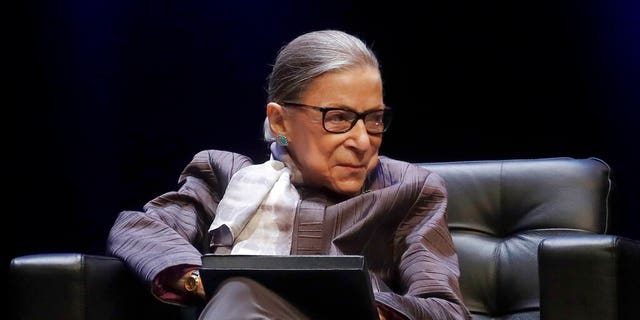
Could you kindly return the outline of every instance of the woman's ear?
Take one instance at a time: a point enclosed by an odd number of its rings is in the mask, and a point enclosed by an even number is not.
[[[267,116],[269,120],[269,125],[273,136],[282,135],[287,136],[286,111],[284,107],[274,102],[267,103]]]

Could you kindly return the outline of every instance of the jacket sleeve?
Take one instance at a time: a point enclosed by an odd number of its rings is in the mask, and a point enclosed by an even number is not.
[[[162,195],[147,203],[141,211],[123,211],[117,217],[109,233],[107,241],[107,253],[121,259],[145,282],[150,284],[159,273],[167,268],[182,265],[201,266],[201,255],[209,247],[205,244],[207,230],[214,216],[216,208],[233,173],[251,163],[250,159],[241,155],[224,151],[208,150],[197,153],[183,171],[178,181],[179,189]]]
[[[410,207],[409,212],[397,228],[394,237],[394,248],[396,259],[396,280],[400,290],[375,292],[376,300],[403,315],[408,319],[470,319],[470,313],[463,303],[458,281],[459,273],[458,259],[446,219],[447,193],[443,179],[435,173],[425,171],[421,168],[413,168],[417,171],[412,174],[413,180],[417,176],[424,176],[424,183],[415,201]]]

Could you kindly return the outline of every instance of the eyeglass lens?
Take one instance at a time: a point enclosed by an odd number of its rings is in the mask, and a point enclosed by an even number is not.
[[[385,112],[385,110],[379,110],[367,113],[359,116],[357,113],[347,110],[327,110],[324,116],[324,126],[327,131],[332,132],[341,133],[349,131],[355,125],[359,118],[363,118],[366,130],[372,134],[376,134],[383,133],[388,127],[390,117]]]

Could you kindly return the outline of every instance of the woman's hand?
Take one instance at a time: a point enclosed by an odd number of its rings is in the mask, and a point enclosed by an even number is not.
[[[407,320],[407,318],[394,310],[394,309],[382,304],[377,304],[376,308],[377,310],[378,316],[380,320]]]
[[[196,295],[201,299],[204,300],[206,299],[205,294],[205,292],[202,280],[200,278],[197,285]]]
[[[377,310],[378,316],[380,320],[387,320],[386,316],[385,318],[385,313],[382,308],[381,309],[378,305]]]

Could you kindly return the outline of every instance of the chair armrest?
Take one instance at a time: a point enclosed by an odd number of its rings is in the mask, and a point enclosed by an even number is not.
[[[548,238],[542,241],[539,247],[539,264],[541,319],[550,320],[563,319],[637,319],[637,306],[640,289],[640,242],[619,236],[609,235],[577,235]]]
[[[119,259],[112,257],[74,253],[49,253],[16,257],[11,261],[9,274],[10,294],[12,298],[12,319],[69,319],[73,320],[100,319],[179,319],[182,308],[164,303],[153,297],[148,288],[138,281]]]

